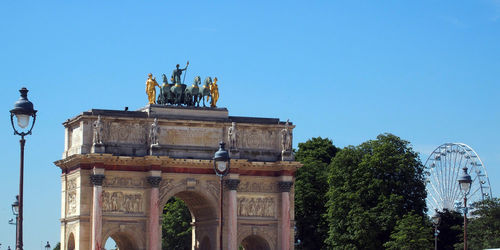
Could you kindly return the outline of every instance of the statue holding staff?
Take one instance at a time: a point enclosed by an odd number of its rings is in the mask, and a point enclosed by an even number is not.
[[[183,83],[181,81],[182,70],[183,71],[187,70],[188,64],[189,66],[189,61],[187,61],[186,67],[183,69],[178,68],[181,66],[178,64],[176,65],[176,69],[173,70],[172,75],[172,82],[175,84],[179,84]]]

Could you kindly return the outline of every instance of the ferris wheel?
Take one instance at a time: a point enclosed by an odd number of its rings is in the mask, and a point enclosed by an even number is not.
[[[475,151],[468,145],[461,143],[445,143],[436,148],[427,159],[425,165],[427,172],[427,181],[426,185],[427,193],[427,198],[426,203],[430,213],[433,213],[435,209],[441,211],[445,208],[449,210],[456,210],[462,206],[463,195],[460,191],[458,180],[463,171],[464,166],[468,168],[468,174],[472,177],[472,182],[469,194],[467,195],[468,205],[492,197],[490,185],[485,166]]]

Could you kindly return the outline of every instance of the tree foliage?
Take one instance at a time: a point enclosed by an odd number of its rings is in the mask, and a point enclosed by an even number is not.
[[[58,244],[52,249],[55,250],[60,250],[60,242],[56,243]]]
[[[336,155],[328,169],[329,174],[328,179],[329,186],[327,207],[327,217],[329,225],[328,237],[326,241],[330,249],[382,249],[384,243],[390,240],[390,236],[396,225],[397,221],[410,211],[419,216],[423,216],[425,211],[425,201],[426,195],[424,179],[424,166],[420,161],[417,153],[413,151],[409,143],[392,134],[384,134],[378,136],[376,140],[370,140],[356,147],[350,146],[343,149]]]
[[[475,203],[472,205],[476,208],[472,213],[468,223],[467,233],[468,235],[468,245],[469,249],[483,249],[500,247],[500,199],[496,198],[492,198]]]
[[[463,242],[463,229],[462,231],[463,223],[463,216],[459,213],[455,211],[451,211],[445,208],[443,211],[438,212],[440,216],[440,223],[438,226],[439,233],[438,236],[438,250],[450,250],[455,249],[454,245],[460,242]]]
[[[165,206],[163,211],[162,230],[162,249],[167,250],[175,249],[178,250],[184,249],[185,250],[191,249],[191,239],[192,235],[191,230],[191,216],[190,212],[185,203],[181,200],[174,197],[169,200]]]
[[[404,215],[402,219],[398,220],[394,229],[394,230],[390,236],[390,240],[384,244],[385,249],[404,250],[427,249],[432,249],[432,238],[433,234],[430,223],[425,217],[411,213]]]
[[[324,242],[326,238],[328,227],[326,221],[322,218],[326,211],[326,199],[325,195],[328,189],[327,176],[327,167],[338,150],[333,144],[331,140],[326,138],[317,137],[309,140],[304,143],[299,143],[297,151],[295,155],[297,161],[299,161],[304,165],[296,172],[295,189],[295,205],[297,236],[301,243],[296,249],[313,249],[315,250],[326,249]]]

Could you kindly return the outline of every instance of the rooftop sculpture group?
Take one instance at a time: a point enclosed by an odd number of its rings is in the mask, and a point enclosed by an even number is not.
[[[204,107],[206,107],[205,100],[210,103],[210,107],[215,107],[219,97],[217,78],[212,79],[210,76],[206,78],[203,85],[201,85],[201,76],[196,76],[192,85],[188,87],[184,82],[185,78],[185,73],[182,83],[181,78],[182,72],[187,70],[190,61],[188,61],[185,68],[181,69],[178,63],[173,71],[171,77],[171,83],[169,83],[165,74],[162,75],[163,80],[163,84],[160,86],[153,75],[149,72],[146,84],[146,93],[148,97],[149,104],[178,105],[193,106],[200,107],[200,101]],[[156,87],[158,87],[160,92],[156,101]]]

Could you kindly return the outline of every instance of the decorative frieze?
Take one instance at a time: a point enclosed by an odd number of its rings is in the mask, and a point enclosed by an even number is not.
[[[254,192],[271,193],[279,191],[275,182],[260,182],[242,181],[238,187],[238,192]]]
[[[103,204],[102,208],[103,212],[108,212],[129,213],[143,213],[143,197],[142,193],[127,193],[119,191],[115,192],[103,191],[102,196],[103,197],[102,204]]]
[[[142,178],[119,177],[118,177],[108,177],[104,179],[103,183],[103,187],[121,187],[125,188],[142,187],[144,186],[144,179]]]
[[[275,214],[276,208],[275,201],[274,197],[266,196],[238,196],[237,200],[238,204],[238,216],[261,217],[274,217],[276,213]]]

